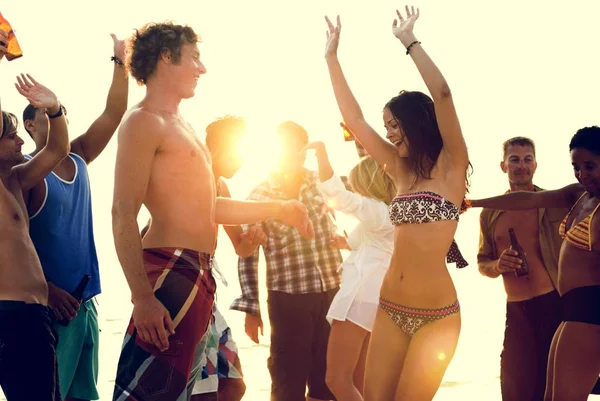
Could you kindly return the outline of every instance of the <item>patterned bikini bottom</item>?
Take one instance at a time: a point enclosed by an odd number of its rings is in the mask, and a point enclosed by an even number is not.
[[[411,337],[422,327],[427,324],[459,312],[460,308],[458,300],[447,306],[436,309],[424,309],[408,307],[393,303],[383,298],[380,298],[380,306],[398,326],[404,333]]]

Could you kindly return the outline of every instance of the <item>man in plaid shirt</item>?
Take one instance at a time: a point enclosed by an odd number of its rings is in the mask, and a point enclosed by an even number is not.
[[[338,269],[342,261],[340,251],[331,245],[336,232],[330,211],[317,188],[318,173],[303,168],[305,156],[302,150],[308,142],[308,135],[304,128],[293,122],[286,122],[277,127],[278,135],[282,143],[282,150],[279,161],[279,171],[253,189],[249,199],[254,200],[297,199],[306,206],[316,234],[311,240],[304,239],[295,228],[272,219],[260,223],[268,238],[264,251],[267,267],[268,306],[271,331],[271,344],[268,365],[272,381],[271,401],[334,400],[333,396],[325,384],[326,352],[330,327],[325,318],[331,302],[339,287],[340,279]],[[258,329],[263,327],[259,304],[258,273],[259,248],[249,257],[239,259],[238,273],[243,295],[234,301],[231,308],[246,313],[246,334],[258,344]],[[309,394],[306,398],[306,386]]]

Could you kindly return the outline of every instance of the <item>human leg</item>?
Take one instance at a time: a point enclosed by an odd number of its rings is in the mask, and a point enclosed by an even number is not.
[[[441,383],[446,370],[454,354],[458,341],[461,324],[460,313],[455,313],[440,319],[430,322],[419,329],[413,336],[409,344],[396,392],[395,397],[388,400],[429,401],[433,399]]]
[[[312,335],[312,355],[310,368],[307,381],[308,389],[307,401],[323,401],[332,400],[335,398],[331,390],[326,383],[328,345],[331,327],[327,319],[327,315],[332,302],[338,292],[337,288],[325,292],[316,294],[311,297],[314,301],[312,316],[314,329]]]
[[[569,321],[564,323],[555,350],[553,381],[552,401],[586,401],[597,380],[600,373],[600,343],[598,339],[600,335],[600,325]]]
[[[528,308],[528,300],[520,302],[508,302],[506,309],[506,320],[503,347],[500,360],[500,382],[502,399],[506,401],[532,401],[537,378],[537,359],[534,323],[527,312]]]
[[[327,351],[327,368],[326,381],[327,385],[338,400],[357,401],[362,401],[362,396],[360,391],[355,385],[355,372],[358,366],[365,338],[370,334],[366,330],[349,321],[341,321],[335,320],[332,322]]]
[[[389,401],[394,397],[410,341],[411,337],[405,333],[393,322],[385,311],[380,308],[377,312],[376,317],[367,352],[365,366],[364,392],[363,396],[365,401]]]
[[[61,364],[61,360],[69,360],[69,351],[64,351],[68,346],[75,347],[75,344],[80,344],[77,354],[71,353],[75,366],[72,361],[68,361],[68,366],[72,366],[72,370],[67,370],[63,373],[63,377],[67,376],[65,383],[68,379],[69,386],[66,389],[61,386],[65,401],[88,400],[95,400],[99,399],[97,388],[98,373],[99,333],[97,316],[97,312],[93,299],[81,305],[76,318],[71,323],[75,323],[81,327],[74,333],[66,339],[65,344],[61,345],[61,338],[59,333],[59,345],[57,351],[57,355],[59,372],[63,371]],[[82,319],[78,322],[74,322],[77,318]],[[62,352],[68,354],[63,356]]]
[[[312,361],[312,341],[314,329],[313,317],[314,301],[312,294],[295,295],[271,290],[268,297],[269,318],[271,327],[271,336],[270,355],[268,359],[268,366],[272,381],[271,392],[271,401],[305,401],[307,381]]]

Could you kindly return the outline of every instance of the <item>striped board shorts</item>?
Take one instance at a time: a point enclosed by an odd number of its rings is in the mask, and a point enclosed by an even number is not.
[[[217,392],[220,379],[242,379],[243,377],[239,355],[237,346],[232,336],[231,330],[227,323],[215,304],[213,311],[213,315],[210,327],[210,332],[202,361],[202,372],[198,377],[193,390],[193,395]]]
[[[142,341],[137,334],[133,319],[129,322],[117,368],[113,401],[185,401],[190,399],[193,387],[201,368],[201,360],[208,336],[208,329],[212,314],[216,285],[211,271],[212,255],[185,249],[173,248],[144,249],[143,255],[146,272],[155,295],[169,311],[176,333],[169,337],[169,348],[162,352],[152,344]]]

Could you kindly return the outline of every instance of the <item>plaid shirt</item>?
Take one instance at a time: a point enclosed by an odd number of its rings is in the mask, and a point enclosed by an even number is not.
[[[338,287],[340,283],[340,276],[338,272],[342,259],[340,251],[330,246],[330,238],[337,230],[332,218],[332,211],[327,206],[317,187],[318,173],[304,169],[304,182],[300,189],[299,200],[306,206],[315,231],[315,237],[310,240],[304,239],[295,228],[274,219],[270,219],[260,223],[263,230],[268,237],[264,250],[267,266],[267,290],[279,291],[291,294],[300,294],[324,292]],[[242,295],[233,302],[231,309],[260,315],[258,277],[259,247],[252,256],[239,259],[238,272]],[[289,199],[273,181],[267,180],[255,188],[248,198],[252,200],[280,200]]]

